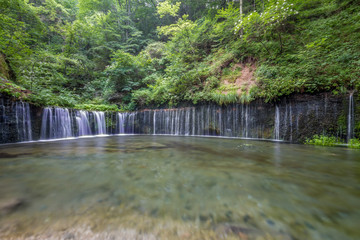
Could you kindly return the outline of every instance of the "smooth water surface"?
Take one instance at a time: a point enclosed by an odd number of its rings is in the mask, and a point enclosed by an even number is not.
[[[69,218],[98,211],[99,207],[109,208],[117,212],[110,219],[105,213],[97,212],[95,216],[107,225],[116,225],[116,219],[128,213],[158,219],[172,219],[178,222],[190,223],[196,226],[216,229],[220,226],[229,226],[232,230],[236,225],[243,233],[254,232],[282,236],[286,239],[360,239],[360,151],[340,148],[328,148],[249,140],[191,137],[151,136],[123,136],[77,139],[64,141],[28,143],[24,144],[0,145],[0,203],[21,199],[20,206],[0,215],[0,223],[4,224],[9,220],[21,222],[30,219],[26,227],[45,222],[50,224],[64,217]],[[25,231],[25,227],[17,227],[16,231]]]

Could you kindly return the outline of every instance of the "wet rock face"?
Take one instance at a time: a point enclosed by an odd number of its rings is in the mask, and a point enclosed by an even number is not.
[[[97,112],[87,112],[82,118],[79,110],[69,110],[70,135],[74,137],[86,132],[93,134],[112,134],[127,133],[150,134],[197,135],[209,135],[233,137],[275,139],[293,142],[302,142],[316,134],[323,134],[334,135],[346,139],[348,134],[349,120],[351,118],[352,137],[360,137],[360,99],[359,94],[355,93],[351,105],[349,95],[335,96],[327,93],[313,95],[305,94],[298,94],[286,97],[275,103],[266,103],[260,100],[253,101],[249,104],[233,104],[225,106],[209,105],[192,106],[173,109],[150,109],[129,113],[105,113],[100,125],[96,116]],[[45,123],[41,122],[44,110],[27,103],[17,102],[0,95],[0,143],[8,143],[33,140],[39,140],[41,136],[42,127]],[[57,131],[53,126],[60,125],[53,123],[51,130]],[[56,119],[55,114],[51,119]],[[46,123],[50,126],[49,119]],[[88,122],[85,126],[84,120]]]
[[[27,141],[39,139],[39,131],[41,124],[41,115],[42,109],[30,104],[23,102],[16,101],[0,94],[0,144],[5,143],[10,143],[23,141]]]
[[[300,94],[286,97],[275,103],[266,103],[260,100],[255,101],[249,104],[234,104],[226,106],[206,105],[173,109],[169,109],[147,110],[136,112],[135,119],[124,121],[125,129],[125,133],[133,133],[130,131],[126,131],[131,126],[136,127],[132,131],[136,133],[170,134],[179,135],[212,135],[233,137],[275,139],[293,142],[302,142],[316,134],[325,134],[334,135],[346,139],[347,133],[347,117],[349,110],[349,96],[334,96],[327,93],[314,95]],[[355,112],[355,123],[359,122],[358,116]],[[354,107],[360,104],[358,99]],[[125,115],[124,119],[128,119]]]
[[[310,95],[305,94],[303,95],[298,94],[291,97],[283,98],[277,105],[280,110],[280,139],[287,140],[293,142],[302,142],[307,138],[311,137],[316,134],[325,134],[337,136],[346,139],[346,123],[341,120],[346,119],[348,103],[348,96],[334,96],[327,93],[322,93],[324,94]]]

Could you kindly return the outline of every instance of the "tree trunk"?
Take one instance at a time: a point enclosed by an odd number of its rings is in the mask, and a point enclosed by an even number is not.
[[[126,10],[128,18],[130,19],[131,11],[131,0],[126,0]],[[126,40],[128,40],[129,36],[129,32],[128,27],[125,32],[126,36]],[[127,24],[129,27],[130,23],[130,20],[127,20],[126,22],[126,26]]]
[[[243,12],[243,0],[240,0],[240,16],[242,16]]]
[[[280,45],[280,54],[282,54],[283,50],[283,44],[281,34],[279,31],[278,33]]]
[[[264,1],[265,0],[262,0],[262,7],[263,8],[262,11],[263,9],[263,13],[265,8]]]
[[[240,0],[240,17],[242,20],[243,10],[243,0]],[[241,28],[240,31],[240,37],[242,37],[243,33],[243,28]]]

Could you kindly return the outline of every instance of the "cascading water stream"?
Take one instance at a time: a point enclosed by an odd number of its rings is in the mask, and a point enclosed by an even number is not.
[[[105,116],[104,112],[100,112],[97,111],[93,112],[94,116],[95,116],[96,130],[96,135],[102,135],[106,134],[106,129]]]
[[[18,137],[19,141],[31,141],[32,139],[32,129],[31,125],[30,108],[28,103],[20,102],[16,102],[15,105],[15,110],[16,122]]]
[[[277,140],[281,139],[280,138],[280,113],[279,108],[276,104],[275,111],[275,116],[274,133],[274,138]]]
[[[156,132],[156,111],[154,111],[153,116],[153,133],[155,136]]]
[[[74,135],[72,131],[72,125],[69,110],[64,108],[44,108],[43,116],[42,118],[41,135],[40,139],[44,140],[49,139],[55,139],[73,137]]]
[[[86,111],[81,111],[83,110],[79,111],[78,112],[78,116],[76,116],[77,125],[78,129],[78,135],[81,136],[92,135],[92,133],[89,121],[89,113]]]
[[[348,116],[347,137],[347,141],[350,142],[350,138],[351,140],[354,136],[354,132],[355,118],[354,119],[355,111],[353,95],[353,92],[351,92],[349,96],[349,101]]]
[[[125,132],[125,120],[126,114],[124,113],[118,113],[117,116],[117,133],[122,134],[126,133]]]
[[[185,134],[186,136],[190,135],[190,120],[191,112],[191,108],[187,108],[186,110],[185,123]]]
[[[256,111],[256,109],[252,110],[251,111],[250,106],[237,106],[239,105],[229,106],[226,110],[218,106],[207,106],[172,109],[149,110],[130,113],[122,113],[129,116],[124,118],[126,126],[131,126],[136,127],[134,133],[167,134],[172,135],[216,135],[234,137],[262,137],[259,133],[263,127],[262,125],[254,122]],[[239,124],[236,119],[242,119]],[[237,109],[242,107],[243,111]],[[148,128],[148,132],[144,131]]]

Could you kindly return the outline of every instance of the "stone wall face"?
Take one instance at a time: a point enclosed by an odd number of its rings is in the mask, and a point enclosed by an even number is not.
[[[349,96],[334,96],[327,93],[314,95],[300,94],[282,98],[279,102],[273,103],[266,103],[260,100],[253,101],[249,104],[233,104],[225,106],[207,105],[174,109],[143,110],[136,113],[134,122],[126,124],[128,130],[133,124],[135,133],[155,134],[205,135],[215,135],[232,137],[272,139],[283,140],[293,142],[302,142],[316,134],[325,134],[337,136],[346,140],[347,135],[349,106]],[[355,111],[354,122],[359,123],[359,113]],[[355,127],[354,136],[360,137],[359,133],[359,129]],[[355,102],[355,109],[360,104],[358,98]]]

